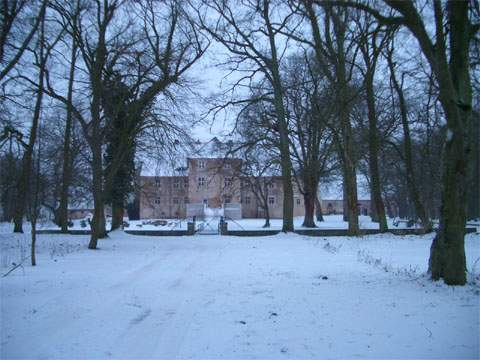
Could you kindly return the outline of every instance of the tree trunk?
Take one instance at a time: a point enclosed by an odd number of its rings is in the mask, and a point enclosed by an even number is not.
[[[347,199],[348,223],[348,234],[351,236],[355,236],[359,235],[359,224],[358,219],[359,213],[358,204],[357,187],[356,170],[354,165],[351,160],[347,160],[347,162],[344,166],[345,168],[344,172],[345,176],[344,179],[346,191]]]
[[[317,195],[315,198],[315,204],[316,220],[319,222],[323,222],[324,220],[321,205],[321,203]]]
[[[314,179],[306,174],[305,175],[303,180],[304,190],[304,195],[303,193],[304,201],[304,205],[305,211],[304,220],[302,226],[305,227],[312,228],[316,227],[315,220],[314,222],[315,208],[316,193],[317,191],[318,185]]]
[[[270,226],[270,217],[268,204],[265,208],[265,225],[264,223],[263,228],[269,228]]]
[[[343,176],[344,180],[342,186],[342,194],[343,192],[342,199],[343,217],[343,221],[348,222],[349,216],[347,196],[347,190],[345,178],[345,172],[343,172]]]
[[[379,150],[378,137],[377,120],[373,84],[373,74],[367,74],[366,79],[367,107],[368,107],[369,132],[369,167],[371,186],[372,202],[374,211],[374,215],[379,224],[379,229],[381,233],[388,231],[388,227],[385,212],[385,208],[381,194],[380,173],[378,163],[378,148]]]
[[[275,40],[275,32],[270,21],[269,14],[269,2],[264,2],[263,11],[263,16],[268,34],[269,42],[270,46],[271,58],[268,64],[271,72],[271,83],[274,93],[274,103],[278,125],[280,158],[283,181],[283,221],[282,232],[289,232],[294,230],[293,215],[293,191],[291,175],[292,173],[292,164],[290,155],[288,130],[285,107],[283,101],[284,97],[283,90],[283,84],[281,80],[279,62]]]
[[[293,217],[293,190],[291,177],[292,169],[292,164],[290,156],[289,146],[288,131],[285,118],[285,111],[283,101],[283,96],[281,90],[281,84],[279,76],[277,80],[278,84],[274,85],[275,99],[275,107],[277,114],[280,142],[279,146],[280,154],[282,176],[283,188],[283,221],[282,232],[289,232],[294,230]]]
[[[68,89],[67,98],[68,103],[64,138],[63,159],[62,180],[59,210],[58,209],[59,217],[59,223],[62,233],[68,233],[68,209],[69,187],[71,179],[71,170],[70,147],[71,138],[72,118],[73,113],[72,108],[74,75],[75,71],[76,55],[77,48],[75,39],[73,36],[72,41],[71,63],[70,64]]]
[[[377,223],[379,223],[379,219],[377,214],[375,205],[373,191],[370,183],[370,191],[371,203],[371,207],[369,215],[371,217],[371,221]]]
[[[106,237],[106,231],[104,209],[103,177],[103,176],[101,146],[96,139],[92,139],[92,155],[93,159],[92,163],[93,177],[93,183],[92,188],[94,204],[94,214],[91,223],[91,237],[88,248],[91,249],[96,249],[97,245],[98,239]]]
[[[429,263],[429,270],[433,279],[437,280],[443,278],[447,285],[464,285],[466,281],[466,263],[464,243],[467,205],[467,191],[468,165],[472,155],[469,134],[472,130],[472,90],[469,69],[469,43],[471,39],[471,31],[468,10],[469,2],[457,2],[453,1],[448,3],[447,9],[450,26],[449,38],[450,42],[450,58],[448,62],[445,47],[437,52],[435,61],[431,60],[439,86],[439,98],[443,108],[447,122],[447,134],[443,166],[443,181],[440,226],[436,236],[432,244]],[[437,24],[441,24],[442,19],[439,15],[440,8],[436,3],[435,11]],[[438,29],[443,25],[436,25]]]
[[[464,246],[466,215],[467,194],[466,189],[466,177],[468,158],[468,146],[465,142],[466,137],[458,136],[453,136],[451,141],[447,141],[444,163],[442,198],[440,226],[431,246],[429,265],[429,271],[434,280],[444,279],[445,283],[449,285],[462,285],[466,283],[466,262]]]
[[[32,226],[31,233],[31,264],[32,266],[36,266],[36,220],[32,219],[31,226]],[[36,210],[37,209],[33,210],[36,211]]]
[[[293,217],[293,191],[291,175],[292,171],[292,164],[290,156],[288,132],[285,116],[285,111],[283,101],[283,95],[281,91],[281,85],[280,78],[278,78],[278,84],[273,86],[277,89],[275,91],[275,106],[279,125],[280,147],[281,168],[283,184],[283,221],[282,232],[289,232],[294,230]]]
[[[316,226],[314,219],[315,209],[315,196],[308,192],[307,191],[304,195],[304,201],[305,213],[304,220],[302,226],[305,227],[311,228],[315,228]]]
[[[469,191],[468,204],[467,219],[471,220],[480,219],[480,121],[471,121],[472,131],[470,132],[471,136],[470,137],[472,152],[472,160],[468,163],[470,163],[469,175]]]
[[[121,227],[123,223],[124,208],[123,203],[118,203],[120,202],[113,201],[112,204],[112,218],[111,231],[115,230]]]

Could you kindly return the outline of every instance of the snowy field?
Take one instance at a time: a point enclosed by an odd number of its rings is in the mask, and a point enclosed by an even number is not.
[[[38,265],[35,269],[27,265],[0,279],[1,301],[1,358],[62,358],[66,359],[117,358],[235,358],[279,359],[308,358],[479,358],[479,280],[480,235],[467,235],[466,246],[470,285],[463,287],[449,287],[441,283],[431,283],[425,275],[432,236],[403,236],[379,235],[356,238],[314,238],[283,234],[266,237],[246,238],[213,236],[169,237],[139,237],[114,231],[108,239],[101,240],[97,251],[86,250],[88,236],[40,235],[38,242]],[[21,256],[29,255],[29,235],[2,233],[0,237],[2,274]]]
[[[129,224],[128,231],[147,231],[151,230],[155,231],[162,230],[187,230],[187,219],[153,219],[133,220],[123,219]],[[235,220],[227,219],[229,230],[281,230],[283,221],[282,219],[270,219],[271,227],[266,229],[263,227],[265,220],[261,218],[257,219],[246,219]],[[324,222],[316,222],[317,227],[321,229],[348,229],[348,222],[343,221],[343,215],[324,215]],[[379,224],[371,221],[370,216],[359,216],[359,225],[361,229],[379,229]],[[73,225],[68,228],[72,230],[89,230],[88,220],[74,220]],[[395,225],[395,219],[389,219],[387,219],[389,229],[398,229],[407,228],[407,223],[404,219]],[[57,225],[50,221],[39,223],[38,230],[53,229],[58,229]],[[211,217],[204,220],[197,220],[197,227],[204,222],[210,224],[212,228],[217,226],[219,217],[212,218]],[[302,227],[304,216],[294,217],[294,225],[296,229],[309,229]],[[0,223],[0,232],[11,232],[14,224]],[[480,228],[480,222],[469,221],[467,226]],[[111,225],[111,218],[106,218],[107,230]],[[25,231],[30,231],[29,225],[24,223]],[[414,226],[420,228],[419,223]]]
[[[228,229],[233,230],[261,230],[266,220],[262,219],[242,219],[240,220],[228,220]],[[324,215],[324,221],[320,222],[316,222],[317,227],[321,229],[348,229],[348,222],[343,221],[343,215]],[[359,216],[359,225],[361,229],[379,229],[379,224],[371,221],[371,216]],[[271,226],[267,229],[274,230],[281,230],[283,223],[283,219],[271,219],[270,222]],[[302,216],[294,218],[294,227],[297,229],[303,229],[302,224],[305,217]],[[388,219],[388,224],[389,228],[406,228],[406,222],[402,222],[396,226],[393,225],[394,219]]]

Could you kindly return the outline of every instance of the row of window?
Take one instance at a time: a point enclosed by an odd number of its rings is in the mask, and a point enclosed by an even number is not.
[[[249,182],[250,181],[243,180],[241,182],[241,187],[249,187],[254,185]],[[273,182],[269,182],[265,185],[270,189],[274,189],[275,187],[275,183]]]
[[[176,179],[173,183],[173,188],[180,188],[180,180]],[[161,183],[160,179],[156,179],[155,182],[155,187],[160,188],[162,187],[162,183]],[[188,180],[186,179],[184,179],[183,184],[183,185],[186,189],[188,186]]]
[[[251,204],[251,197],[249,196],[245,196],[242,200],[243,203],[247,204]],[[268,204],[271,205],[275,204],[275,197],[271,196],[272,197],[268,197]]]
[[[180,199],[178,197],[175,197],[171,199],[173,204],[178,204],[180,203]],[[161,204],[161,199],[159,198],[155,198],[154,203],[158,205],[159,204]],[[185,204],[189,203],[189,201],[188,197],[184,197],[183,201],[184,201]]]
[[[197,182],[197,186],[200,187],[205,187],[206,183],[206,181],[205,177],[198,177]],[[229,177],[225,177],[224,179],[224,183],[225,187],[231,186],[233,181],[233,178]]]
[[[203,160],[198,160],[198,168],[203,169],[205,168],[205,161]],[[227,161],[223,164],[223,168],[226,169],[231,169],[231,163]]]
[[[245,196],[242,201],[246,204],[251,204],[251,197],[249,196]],[[224,203],[231,203],[232,197],[228,195],[224,195]],[[274,205],[275,203],[275,197],[271,196],[272,197],[268,197],[268,204],[270,205]],[[175,204],[179,204],[181,200],[177,197],[173,197],[175,198],[172,198],[172,203]],[[154,203],[158,205],[162,203],[160,198],[155,198]],[[299,198],[295,198],[295,202],[296,206],[301,204],[301,200]],[[189,200],[186,196],[183,200],[185,204],[188,204]],[[203,202],[204,204],[208,205],[208,199],[204,199]]]
[[[204,177],[198,177],[197,182],[198,186],[201,187],[205,186],[206,182]],[[224,181],[225,186],[229,186],[233,183],[233,178],[231,177],[226,177],[225,176]],[[181,184],[181,180],[177,179],[173,181],[173,188],[180,188]],[[155,187],[160,188],[162,187],[162,183],[160,179],[156,179],[155,182]],[[250,186],[250,182],[242,180],[241,183],[241,187],[246,187]],[[275,183],[271,182],[267,182],[267,187],[271,189],[275,188]],[[188,179],[184,179],[183,181],[183,185],[186,189],[188,186]]]
[[[243,202],[246,204],[250,204],[251,202],[251,198],[250,196],[246,196],[243,198]],[[275,204],[275,196],[274,198],[273,196],[268,198],[268,204],[272,205]],[[297,205],[301,205],[301,201],[300,198],[295,198],[295,204]]]
[[[197,179],[197,183],[198,187],[203,187],[206,185],[206,181],[205,177],[198,177]],[[233,182],[233,178],[231,177],[225,177],[224,180],[224,186],[226,187],[231,186]],[[179,180],[174,180],[173,184],[173,188],[179,189],[181,185],[181,181]],[[162,183],[160,179],[156,179],[155,182],[155,187],[160,188],[162,187]],[[275,188],[275,184],[273,182],[269,182],[268,184],[267,182],[267,187],[271,189]],[[184,188],[188,188],[188,180],[184,178],[183,184]],[[241,182],[241,187],[245,187],[249,186],[248,182],[244,181]]]

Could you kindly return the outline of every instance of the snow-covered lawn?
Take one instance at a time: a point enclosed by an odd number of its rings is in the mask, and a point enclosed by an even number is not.
[[[227,220],[229,229],[232,230],[260,230],[266,221],[263,219],[241,219],[239,220]],[[324,221],[320,222],[316,222],[317,227],[321,229],[348,229],[348,222],[343,221],[343,215],[324,215]],[[359,225],[361,229],[379,229],[379,224],[371,221],[371,216],[359,216]],[[282,228],[283,223],[283,219],[271,219],[270,222],[271,226],[267,229],[278,230]],[[304,218],[304,216],[294,217],[294,225],[296,229],[301,229]],[[389,228],[406,228],[406,222],[401,222],[397,227],[393,225],[394,219],[388,219],[388,224]]]
[[[432,237],[378,235],[359,238],[310,238],[291,234],[251,238],[211,236],[171,237],[142,237],[113,232],[108,239],[100,241],[100,251],[86,250],[87,236],[39,235],[38,267],[19,268],[1,280],[1,358],[164,358],[269,358],[273,359],[294,358],[479,358],[479,286],[474,284],[455,288],[431,282],[424,276]],[[2,275],[21,252],[28,254],[28,237],[2,233],[0,237]],[[480,235],[467,235],[466,243],[469,279],[473,280],[472,270],[478,274],[480,263],[473,265],[480,255]]]

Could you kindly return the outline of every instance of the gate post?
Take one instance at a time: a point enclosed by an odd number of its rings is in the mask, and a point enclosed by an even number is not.
[[[187,235],[194,235],[195,229],[195,222],[188,222],[187,225]]]
[[[228,235],[228,223],[224,221],[221,221],[220,224],[220,235]]]

